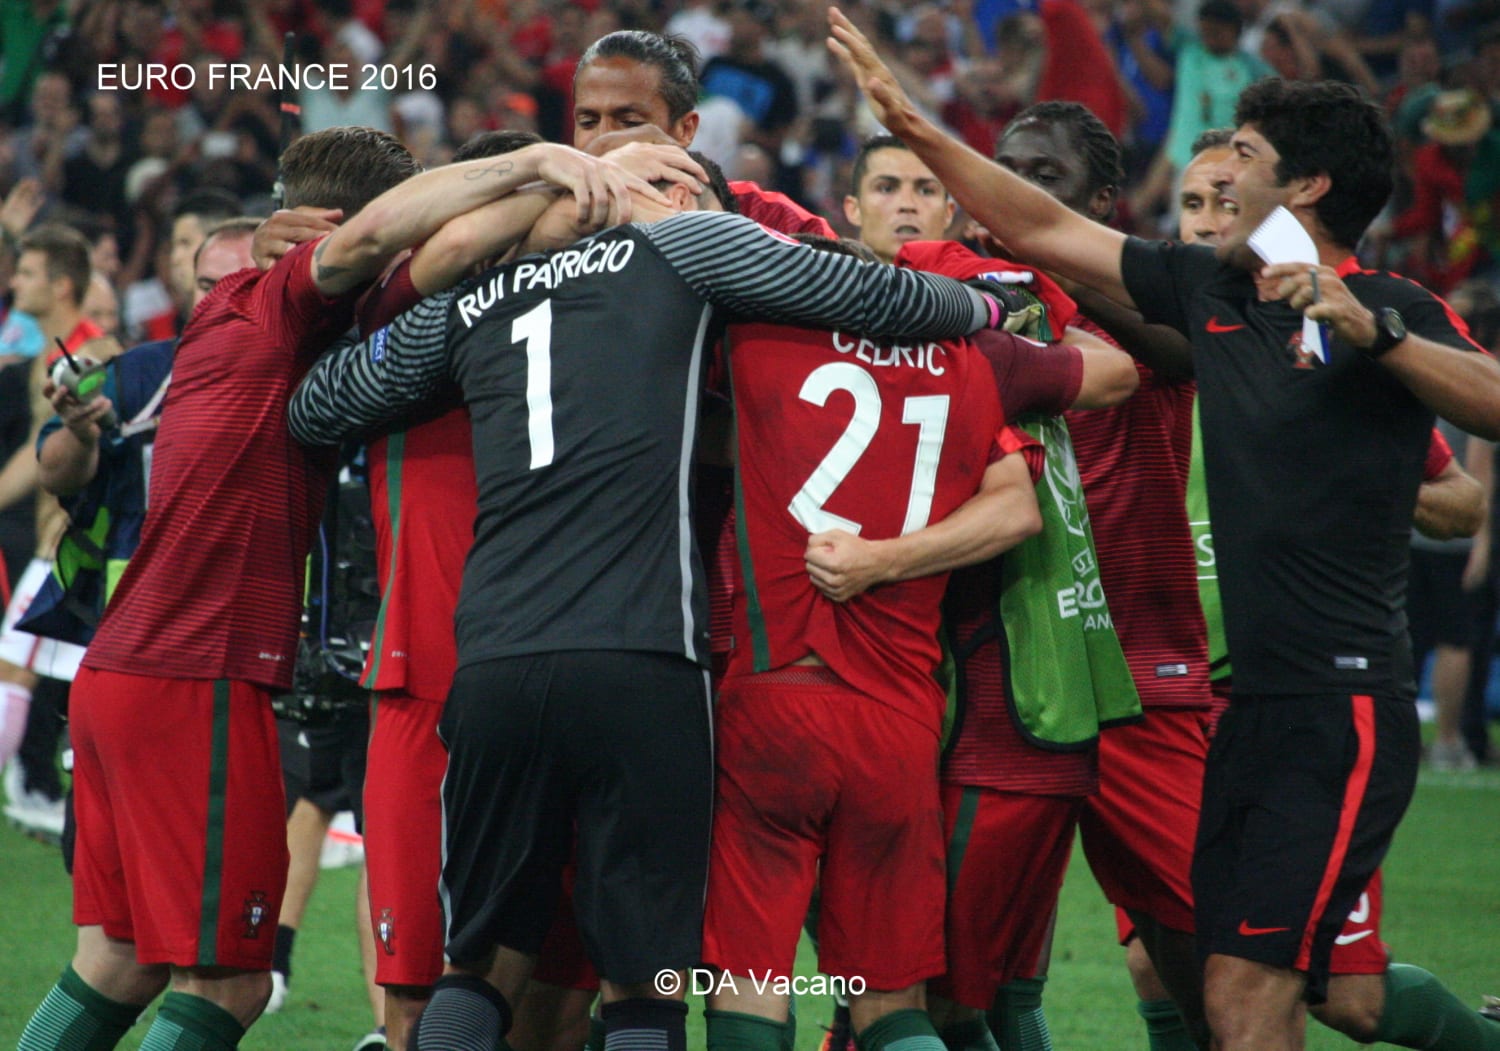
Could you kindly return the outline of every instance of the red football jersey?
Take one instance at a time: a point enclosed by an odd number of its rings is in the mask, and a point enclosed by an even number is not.
[[[1185,488],[1191,451],[1193,383],[1167,383],[1140,365],[1141,387],[1126,402],[1112,409],[1066,414],[1090,517],[1103,587],[1115,628],[1144,706],[1210,706],[1207,633],[1199,595],[1194,547],[1187,520]],[[1113,343],[1108,334],[1085,320],[1084,328]]]
[[[381,604],[362,683],[368,689],[400,691],[425,700],[445,701],[455,671],[457,658],[453,621],[465,558],[472,544],[477,497],[469,413],[460,405],[436,418],[386,435],[371,443],[369,454],[371,502],[376,535]]]
[[[456,667],[456,645],[453,624],[464,562],[473,540],[473,525],[477,512],[477,490],[468,409],[459,404],[435,418],[390,431],[369,443],[370,489],[381,603],[361,684],[369,689],[398,691],[414,697],[440,702],[446,699]],[[360,330],[368,334],[388,324],[423,298],[411,282],[409,258],[390,270],[360,304]]]
[[[149,509],[138,545],[84,659],[89,668],[180,678],[243,680],[282,691],[290,689],[302,606],[306,558],[332,468],[331,456],[298,446],[287,429],[287,402],[314,359],[351,324],[355,296],[324,297],[312,280],[309,257],[317,241],[296,247],[266,273],[247,268],[225,277],[195,311],[176,350],[172,379],[153,450]]]
[[[903,535],[940,520],[975,493],[989,464],[999,458],[1003,418],[990,364],[967,343],[920,343],[899,348],[845,333],[759,325],[733,327],[728,336],[738,431],[740,486],[739,545],[743,584],[736,596],[730,677],[778,668],[814,653],[846,682],[937,732],[946,702],[932,675],[939,659],[937,632],[946,574],[880,587],[842,605],[824,598],[809,581],[804,561],[808,535],[835,527],[873,539]]]
[[[728,184],[736,199],[739,213],[771,229],[789,234],[803,232],[834,238],[838,235],[825,219],[809,211],[782,193],[764,190],[752,181],[733,181]]]

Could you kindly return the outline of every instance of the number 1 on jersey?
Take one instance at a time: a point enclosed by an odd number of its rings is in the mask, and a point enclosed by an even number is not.
[[[513,321],[511,338],[513,343],[525,343],[527,362],[527,383],[528,433],[531,455],[529,468],[533,470],[552,464],[555,453],[552,414],[550,342],[552,318],[551,303],[549,298]]]

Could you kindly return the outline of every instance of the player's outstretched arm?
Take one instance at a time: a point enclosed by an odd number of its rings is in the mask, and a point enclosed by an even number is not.
[[[296,441],[309,446],[332,445],[395,421],[433,396],[448,378],[446,331],[451,294],[445,293],[427,298],[361,343],[346,339],[317,361],[294,393],[288,405],[288,426]]]
[[[991,559],[1042,530],[1042,522],[1030,473],[1021,452],[1004,455],[986,470],[979,492],[939,522],[904,536],[881,540],[868,540],[839,529],[810,535],[804,561],[812,583],[824,595],[837,602],[847,601],[872,587],[939,573]]]
[[[740,318],[870,333],[894,337],[953,338],[999,322],[1005,316],[996,299],[951,279],[904,268],[863,262],[847,256],[822,252],[770,232],[745,217],[719,212],[686,212],[640,228],[686,281],[710,303]]]
[[[451,219],[514,192],[522,186],[540,179],[572,193],[580,221],[600,225],[610,216],[611,204],[628,219],[632,189],[664,204],[666,199],[645,183],[616,166],[564,146],[538,143],[499,157],[481,158],[424,172],[379,195],[313,250],[312,273],[319,290],[328,296],[345,292],[376,276],[394,254],[429,238]]]
[[[1134,305],[1123,285],[1120,268],[1124,235],[1074,213],[1047,193],[944,133],[921,115],[864,35],[836,8],[829,8],[830,49],[845,63],[883,125],[908,145],[967,212],[1003,242],[1012,257],[1081,282],[1126,305]]]

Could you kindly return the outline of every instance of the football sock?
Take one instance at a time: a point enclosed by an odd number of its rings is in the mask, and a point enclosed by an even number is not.
[[[606,1035],[604,1023],[596,1012],[590,1016],[589,1034],[585,1046],[585,1051],[604,1051]]]
[[[141,1044],[141,1051],[234,1051],[246,1031],[228,1011],[206,999],[179,992],[169,992],[164,998],[155,1018]]]
[[[497,1047],[512,1025],[512,1010],[504,996],[487,982],[475,975],[449,973],[434,983],[432,996],[412,1030],[408,1042],[408,1051],[462,1051],[466,1049]]]
[[[995,1003],[988,1015],[990,1029],[1003,1051],[1052,1051],[1052,1044],[1042,1005],[1042,993],[1046,977],[1015,979],[998,990]]]
[[[31,690],[16,683],[0,682],[0,768],[13,760],[23,739],[31,700]],[[14,803],[19,801],[9,800]]]
[[[293,946],[298,931],[294,928],[279,924],[276,930],[271,970],[282,973],[289,981],[291,975],[291,962]]]
[[[685,1002],[647,998],[633,998],[603,1004],[599,1012],[606,1029],[605,1051],[686,1051],[686,1020],[688,1008]]]
[[[857,1051],[943,1051],[943,1045],[926,1012],[919,1009],[909,1008],[895,1011],[880,1017],[855,1035]]]
[[[90,987],[68,966],[28,1022],[17,1046],[17,1051],[107,1051],[113,1049],[144,1009],[142,1005],[123,1004],[107,998]]]
[[[824,1044],[828,1051],[844,1051],[852,1041],[852,1024],[850,1018],[850,1009],[847,1000],[836,994],[834,998],[834,1008],[833,1015]]]
[[[749,1014],[711,1009],[706,1009],[704,1013],[709,1051],[781,1051],[786,1045],[787,1024]]]
[[[1500,1051],[1500,1024],[1485,1018],[1457,998],[1433,975],[1418,966],[1392,963],[1385,972],[1385,1004],[1376,1032],[1377,1041],[1430,1051]]]
[[[1196,1046],[1174,1002],[1167,1000],[1138,1000],[1137,1011],[1146,1023],[1149,1051],[1196,1051]]]
[[[951,1023],[943,1028],[940,1034],[943,1043],[949,1051],[1001,1051],[983,1016],[970,1019]]]
[[[795,1051],[796,1043],[797,1017],[797,1006],[795,994],[789,994],[787,1004],[788,1016],[783,1028],[779,1051]]]

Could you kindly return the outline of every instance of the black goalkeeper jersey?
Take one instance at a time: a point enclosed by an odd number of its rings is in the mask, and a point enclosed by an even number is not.
[[[1326,363],[1302,347],[1302,314],[1281,302],[1258,302],[1251,274],[1217,261],[1212,248],[1130,239],[1121,260],[1127,289],[1146,318],[1181,330],[1192,342],[1201,408],[1205,468],[1235,691],[1255,694],[1386,693],[1414,696],[1415,688],[1405,607],[1410,528],[1434,416],[1390,371],[1325,330]],[[1455,348],[1478,351],[1446,304],[1419,285],[1395,275],[1360,271],[1352,258],[1338,271],[1353,294],[1369,309],[1397,308],[1411,332]]]
[[[472,414],[479,510],[456,615],[459,664],[555,650],[612,649],[663,651],[708,664],[706,591],[691,522],[691,470],[704,362],[716,313],[902,334],[962,335],[988,320],[986,303],[954,281],[821,253],[774,236],[748,220],[719,213],[692,213],[652,224],[616,228],[549,255],[528,257],[494,269],[427,300],[364,343],[329,356],[315,368],[291,405],[292,430],[303,441],[318,443],[394,418],[456,379]]]

